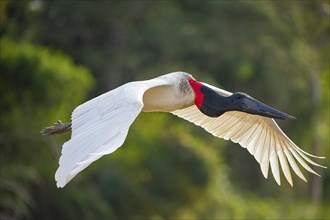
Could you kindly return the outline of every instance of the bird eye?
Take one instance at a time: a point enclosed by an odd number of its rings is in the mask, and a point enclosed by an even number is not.
[[[241,99],[242,97],[242,95],[241,94],[237,94],[236,97],[237,99]]]
[[[235,93],[235,96],[233,96],[237,99],[241,99],[246,97],[246,95],[240,92]]]

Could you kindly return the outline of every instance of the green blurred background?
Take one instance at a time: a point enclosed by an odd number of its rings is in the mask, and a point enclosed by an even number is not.
[[[42,137],[39,133],[40,129],[53,123],[58,119],[69,121],[71,112],[78,104],[129,81],[147,79],[178,70],[189,72],[197,79],[223,88],[230,91],[243,91],[274,107],[295,116],[298,120],[279,122],[284,131],[305,151],[328,158],[316,162],[329,167],[329,29],[330,2],[326,0],[296,1],[84,1],[0,0],[1,63],[0,82],[0,147],[1,158],[0,203],[1,219],[227,219],[254,219],[258,218],[279,219],[330,219],[330,170],[314,168],[321,174],[322,178],[306,173],[308,184],[295,176],[293,189],[282,176],[282,186],[278,186],[271,175],[264,180],[258,164],[248,151],[236,144],[216,138],[199,128],[170,114],[158,113],[142,113],[133,124],[124,145],[111,155],[104,156],[81,173],[63,189],[57,189],[54,179],[62,144],[71,136]]]

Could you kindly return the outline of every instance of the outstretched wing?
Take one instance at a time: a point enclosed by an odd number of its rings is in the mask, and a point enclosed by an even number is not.
[[[273,175],[277,183],[280,185],[280,171],[279,164],[281,165],[284,175],[292,187],[293,184],[289,166],[291,166],[293,170],[301,179],[306,180],[296,162],[297,161],[307,170],[312,173],[318,175],[306,162],[306,161],[311,164],[322,167],[322,166],[312,161],[309,157],[317,157],[305,152],[297,146],[286,136],[273,119],[267,118],[260,116],[248,114],[243,112],[233,111],[227,112],[216,118],[209,117],[200,112],[198,108],[194,105],[187,108],[172,112],[172,113],[201,127],[215,136],[238,143],[252,154],[258,162],[265,178],[268,176],[269,164],[270,164]],[[204,83],[206,85],[225,97],[232,94],[229,92]]]
[[[59,167],[56,172],[55,177],[58,187],[63,187],[74,177],[93,162],[106,154],[110,154],[120,147],[124,143],[130,126],[141,111],[143,107],[143,95],[145,91],[151,88],[159,86],[169,85],[169,82],[160,77],[152,80],[128,83],[95,98],[77,107],[72,114],[72,138],[64,144],[62,150],[62,154],[59,161]]]

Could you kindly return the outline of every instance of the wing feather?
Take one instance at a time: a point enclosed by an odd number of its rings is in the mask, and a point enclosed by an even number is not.
[[[255,158],[259,164],[264,177],[268,177],[269,164],[275,180],[279,185],[281,184],[280,169],[292,187],[293,183],[290,168],[291,167],[298,177],[306,181],[306,179],[299,168],[296,161],[309,172],[318,175],[307,163],[320,167],[324,167],[311,160],[309,157],[320,158],[324,157],[318,157],[305,152],[297,146],[286,136],[273,119],[263,117],[242,112],[234,111],[227,112],[216,118],[209,117],[200,112],[198,108],[194,105],[186,108],[174,111],[171,113],[202,127],[215,136],[238,143],[249,151]],[[222,95],[227,96],[232,94],[229,92],[204,83],[206,85]]]
[[[257,163],[261,163],[265,153],[265,149],[266,143],[268,137],[267,136],[269,131],[266,129],[264,129],[261,136],[260,137],[258,148],[255,153],[254,155],[255,159],[259,162]]]
[[[289,166],[288,165],[286,158],[284,155],[283,150],[283,148],[286,148],[285,143],[284,144],[281,140],[280,142],[281,146],[285,146],[283,147],[279,147],[277,153],[279,157],[280,164],[282,168],[284,175],[289,183],[290,183],[291,186],[293,186],[292,179]]]
[[[280,172],[280,170],[278,164],[278,156],[276,152],[278,150],[276,149],[277,143],[277,139],[272,139],[272,141],[270,147],[271,152],[270,155],[270,162],[271,170],[273,174],[275,181],[279,184],[277,185],[281,185]]]
[[[288,149],[289,148],[284,148],[284,152],[288,160],[290,165],[296,174],[302,179],[306,182],[308,181],[306,179],[299,168],[297,164],[292,156],[292,155]]]
[[[265,178],[269,177],[268,176],[269,164],[269,150],[271,148],[266,146],[270,146],[270,141],[271,131],[267,130],[267,133],[265,138],[265,142],[263,148],[265,150],[261,153],[260,166],[260,167]]]
[[[72,136],[70,140],[64,143],[59,162],[59,167],[55,174],[55,179],[58,187],[63,187],[74,177],[80,172],[92,163],[104,155],[112,153],[124,143],[126,137],[130,126],[141,111],[143,107],[143,95],[148,89],[159,86],[171,85],[169,81],[160,77],[152,80],[128,83],[84,103],[76,108],[72,114]]]

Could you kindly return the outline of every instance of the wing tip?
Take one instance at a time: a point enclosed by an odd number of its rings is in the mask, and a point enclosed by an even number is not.
[[[301,179],[307,183],[308,182],[306,178],[305,177],[303,178],[300,177]]]
[[[62,188],[69,182],[65,180],[67,179],[62,177],[57,173],[59,172],[56,172],[55,177],[56,184],[57,188]]]
[[[72,174],[66,175],[61,176],[56,173],[55,175],[55,179],[57,188],[63,188],[72,180],[75,175],[70,175]]]
[[[56,184],[57,188],[65,188],[63,187],[67,184],[66,183],[62,183],[58,181]]]
[[[55,174],[55,179],[57,188],[64,188],[66,185],[72,178],[70,178],[70,175],[66,174],[66,172],[64,170],[63,166],[60,165],[56,171]]]
[[[276,183],[280,186],[281,186],[281,182],[280,179],[275,178]]]

